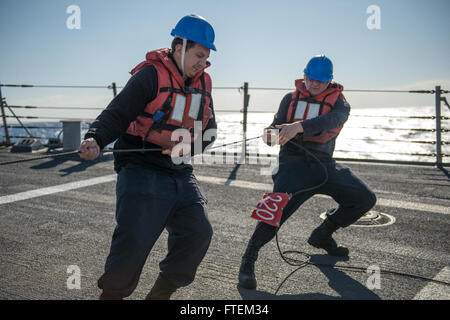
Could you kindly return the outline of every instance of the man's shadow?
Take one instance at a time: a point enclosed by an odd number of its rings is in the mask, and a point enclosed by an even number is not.
[[[63,177],[74,173],[83,171],[92,166],[102,162],[109,161],[113,160],[113,154],[102,155],[94,160],[85,160],[81,158],[76,154],[73,155],[60,157],[51,158],[51,160],[35,165],[29,168],[39,170],[53,168],[63,164],[68,161],[74,161],[79,162],[71,167],[61,169],[58,171],[62,173],[61,176]]]
[[[225,181],[225,185],[228,185],[232,182],[230,181],[236,180],[237,174],[238,171],[241,165],[242,164],[236,164],[236,165],[230,173],[229,178],[228,176],[226,183]]]
[[[334,267],[337,262],[342,261],[348,261],[348,257],[343,258],[326,255],[311,255],[309,262],[316,265],[307,265],[298,268],[287,276],[281,283],[281,288],[284,281],[289,281],[287,278],[292,276],[305,268],[318,268],[328,279],[328,285],[340,295],[339,297],[329,295],[318,292],[313,292],[298,294],[283,294],[279,295],[259,290],[249,290],[242,288],[238,285],[238,290],[243,300],[380,300],[381,298],[368,288],[352,278],[344,272]],[[280,287],[276,290],[279,291]]]

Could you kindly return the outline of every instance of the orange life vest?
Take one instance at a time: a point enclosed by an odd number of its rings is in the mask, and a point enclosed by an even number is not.
[[[130,125],[126,132],[132,135],[139,136],[145,141],[159,145],[166,148],[172,148],[178,141],[171,141],[172,132],[177,129],[182,128],[190,130],[191,134],[191,141],[193,141],[193,130],[195,121],[202,121],[202,130],[205,129],[209,119],[213,117],[211,106],[211,94],[212,84],[210,76],[203,70],[197,73],[195,77],[193,78],[189,87],[185,86],[183,79],[169,55],[171,49],[160,49],[146,53],[146,60],[137,65],[130,73],[133,74],[146,66],[152,65],[156,69],[158,77],[158,89],[156,98],[147,104],[143,113],[138,116]]]
[[[339,97],[345,100],[343,93],[342,95],[343,86],[337,83],[330,83],[327,89],[319,95],[312,97],[310,93],[307,90],[303,79],[297,79],[295,82],[296,89],[293,93],[291,102],[289,106],[286,118],[286,123],[291,123],[297,121],[301,121],[313,118],[331,112],[336,102]],[[320,134],[310,137],[303,136],[303,141],[310,141],[320,143],[325,143],[338,135],[342,128],[342,126],[332,130],[319,133]]]

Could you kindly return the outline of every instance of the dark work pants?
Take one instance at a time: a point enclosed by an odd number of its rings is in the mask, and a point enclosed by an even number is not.
[[[348,226],[356,221],[376,204],[376,196],[371,190],[362,180],[352,173],[348,167],[336,163],[334,159],[323,162],[327,170],[328,176],[327,182],[318,189],[300,193],[292,198],[284,208],[282,217],[280,222],[280,226],[307,200],[315,194],[323,194],[331,196],[339,205],[328,218],[333,222],[340,227],[344,227]],[[274,186],[273,191],[293,194],[300,189],[304,189],[319,185],[325,178],[324,168],[320,164],[313,160],[308,161],[290,160],[281,160],[279,166],[278,172],[273,176]],[[271,240],[275,235],[278,228],[274,227],[259,221],[251,238],[248,244],[257,248],[261,247]]]
[[[205,211],[206,200],[193,173],[187,172],[167,173],[133,164],[128,164],[119,171],[116,189],[117,202],[116,207],[116,218],[117,224],[113,234],[110,251],[105,264],[105,271],[98,281],[98,286],[105,292],[111,295],[122,297],[127,297],[133,292],[137,285],[145,262],[153,246],[165,228],[168,232],[168,254],[160,263],[161,276],[176,287],[186,286],[193,281],[198,267],[205,255],[209,246],[213,232]]]

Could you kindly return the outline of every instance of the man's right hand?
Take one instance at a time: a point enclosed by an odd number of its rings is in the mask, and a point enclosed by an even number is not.
[[[94,138],[89,138],[82,141],[82,142],[80,146],[80,157],[86,160],[93,160],[97,158],[99,156],[100,152],[100,148]]]
[[[271,127],[264,129],[263,139],[266,144],[270,146],[273,146],[278,143],[278,138],[279,130]]]

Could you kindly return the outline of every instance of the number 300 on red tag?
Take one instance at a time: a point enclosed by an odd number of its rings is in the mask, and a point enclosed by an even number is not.
[[[277,227],[279,226],[283,210],[286,205],[290,199],[292,195],[285,193],[265,193],[262,200],[261,199],[252,213],[251,217],[255,219],[273,226]]]

